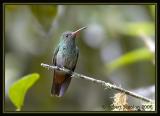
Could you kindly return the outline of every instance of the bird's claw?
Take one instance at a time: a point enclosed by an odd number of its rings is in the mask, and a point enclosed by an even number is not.
[[[62,67],[63,71],[65,68],[66,67]]]

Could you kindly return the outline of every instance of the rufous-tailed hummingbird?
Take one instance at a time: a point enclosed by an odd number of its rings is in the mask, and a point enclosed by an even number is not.
[[[79,54],[79,50],[77,46],[76,45],[75,40],[78,33],[82,30],[86,28],[87,27],[84,27],[77,30],[78,31],[70,32],[71,31],[65,32],[63,33],[60,38],[60,41],[54,52],[53,61],[52,60],[53,64],[54,65],[62,68],[66,68],[72,71],[74,71],[76,66]],[[71,81],[71,74],[66,73],[61,71],[55,70],[54,71],[53,80],[52,84],[51,93],[52,97],[53,95],[59,97],[63,96],[69,85]]]

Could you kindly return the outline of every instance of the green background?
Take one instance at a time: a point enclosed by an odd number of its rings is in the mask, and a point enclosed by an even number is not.
[[[40,77],[38,81],[27,91],[22,109],[22,111],[106,111],[104,110],[111,111],[110,106],[112,103],[114,94],[118,92],[114,90],[105,90],[99,86],[88,81],[73,78],[71,83],[64,97],[60,98],[52,97],[50,93],[52,81],[52,72],[40,66],[41,63],[51,64],[52,62],[53,51],[58,43],[60,35],[65,31],[74,31],[84,26],[88,27],[86,30],[82,31],[76,39],[77,46],[79,47],[80,51],[78,62],[75,71],[79,73],[117,85],[152,99],[154,99],[155,94],[154,90],[155,82],[155,21],[155,5],[144,4],[146,5],[139,4],[135,5],[91,5],[42,5],[44,4],[38,5],[37,4],[31,5],[14,5],[4,4],[4,16],[5,26],[4,24],[5,55],[5,111],[15,111],[15,108],[8,96],[9,89],[14,82],[26,75],[34,72],[39,73]],[[129,97],[129,104],[136,105],[143,103],[135,98]],[[105,104],[105,110],[103,107]]]

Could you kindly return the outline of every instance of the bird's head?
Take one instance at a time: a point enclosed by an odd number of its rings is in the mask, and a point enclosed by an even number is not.
[[[75,39],[77,35],[78,35],[80,31],[86,29],[88,27],[85,27],[81,28],[73,32],[69,31],[63,33],[61,37],[63,40],[74,39]]]

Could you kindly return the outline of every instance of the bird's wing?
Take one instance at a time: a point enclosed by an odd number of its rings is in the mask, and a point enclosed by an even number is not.
[[[76,62],[73,68],[72,67],[72,71],[74,71],[78,60],[79,54],[79,49],[76,45],[76,54],[77,52],[76,57]]]
[[[57,95],[57,91],[59,91],[60,86],[59,85],[59,79],[62,80],[60,79],[63,78],[61,75],[60,77],[62,77],[60,78],[57,77],[59,77],[57,74],[56,76],[56,70],[54,70],[53,78],[51,91],[51,95]],[[56,57],[59,50],[59,46],[58,45],[54,51],[53,57],[52,60],[52,64],[56,66]],[[58,93],[58,94],[59,94],[60,93]]]
[[[59,50],[59,46],[58,45],[54,51],[53,57],[52,60],[52,64],[55,65],[56,65],[56,57]]]

